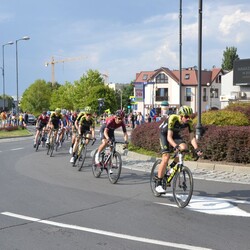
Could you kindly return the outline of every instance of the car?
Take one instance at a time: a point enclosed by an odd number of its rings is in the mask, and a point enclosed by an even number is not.
[[[32,114],[28,114],[28,124],[30,124],[35,125],[37,120],[35,116]]]

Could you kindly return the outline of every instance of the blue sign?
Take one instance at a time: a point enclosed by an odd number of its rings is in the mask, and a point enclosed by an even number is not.
[[[150,110],[150,116],[153,117],[156,115],[156,110],[154,108]]]

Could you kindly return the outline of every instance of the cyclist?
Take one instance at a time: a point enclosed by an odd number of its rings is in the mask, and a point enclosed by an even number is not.
[[[170,157],[170,153],[172,150],[176,151],[180,151],[187,150],[187,145],[184,141],[180,135],[180,131],[185,128],[188,128],[191,143],[195,150],[197,155],[201,155],[202,151],[198,149],[198,145],[196,139],[194,135],[193,122],[191,118],[193,111],[191,107],[187,106],[182,106],[179,110],[178,114],[172,114],[159,126],[160,130],[160,142],[162,154],[162,160],[159,166],[158,173],[156,177],[157,182],[156,191],[161,194],[166,193],[162,186],[162,179],[166,171],[166,167],[168,164]],[[175,166],[178,161],[177,157],[170,165],[171,169]]]
[[[97,152],[95,156],[95,164],[100,167],[101,167],[101,164],[99,160],[99,156],[103,149],[107,146],[110,141],[114,141],[115,139],[115,137],[114,132],[116,128],[122,127],[124,135],[125,147],[127,147],[128,143],[128,136],[125,123],[124,118],[125,115],[123,110],[117,110],[114,116],[110,117],[107,118],[105,123],[102,126],[100,130],[101,137],[102,143],[98,148]]]
[[[51,113],[48,125],[50,129],[49,128],[48,136],[46,142],[46,144],[49,144],[49,141],[52,130],[53,128],[55,131],[55,138],[57,138],[57,135],[59,127],[62,125],[61,120],[62,119],[61,110],[60,108],[56,108],[55,111],[56,112]]]
[[[73,147],[75,142],[76,134],[76,130],[75,123],[78,115],[77,111],[74,111],[71,116],[70,119],[70,124],[72,136],[71,139],[71,145],[69,151],[70,154],[74,153],[73,152]]]
[[[36,146],[36,144],[40,131],[42,131],[42,137],[43,135],[42,139],[44,139],[44,133],[47,125],[49,121],[49,116],[47,116],[47,112],[45,111],[43,111],[41,115],[38,117],[36,125],[36,134],[34,140],[34,149]]]
[[[76,136],[75,141],[73,148],[73,155],[70,160],[71,163],[74,163],[75,158],[77,157],[77,153],[78,145],[81,139],[81,136],[84,135],[89,138],[95,139],[95,125],[94,120],[92,117],[92,111],[91,107],[87,106],[84,111],[84,116],[83,114],[78,122],[76,119],[77,125],[77,129],[78,135]],[[87,145],[89,142],[88,138],[87,140],[86,138],[85,144]]]
[[[61,120],[62,124],[60,132],[59,141],[59,147],[61,147],[64,140],[64,136],[67,130],[67,128],[69,124],[69,119],[67,113],[67,112],[64,108],[61,112],[62,116]]]

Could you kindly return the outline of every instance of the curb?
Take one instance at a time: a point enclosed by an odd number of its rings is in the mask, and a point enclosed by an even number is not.
[[[203,169],[211,171],[222,171],[236,173],[246,174],[250,174],[250,166],[248,165],[244,166],[230,165],[225,164],[221,164],[217,162],[208,162],[190,161],[185,161],[185,164],[192,170],[199,169]],[[158,158],[140,154],[135,152],[129,151],[128,150],[127,158],[135,159],[139,161],[155,162]]]

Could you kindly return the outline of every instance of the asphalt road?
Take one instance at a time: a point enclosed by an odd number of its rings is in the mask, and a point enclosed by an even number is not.
[[[156,249],[233,249],[249,249],[250,209],[250,185],[195,180],[195,191],[189,208],[180,209],[175,206],[170,192],[165,196],[157,198],[153,196],[150,190],[148,173],[124,168],[122,172],[121,178],[117,184],[111,185],[105,173],[98,179],[94,178],[91,169],[91,160],[90,153],[97,145],[89,149],[85,168],[80,172],[69,163],[70,157],[68,153],[69,142],[65,143],[62,148],[51,157],[46,155],[46,150],[42,147],[37,153],[32,147],[32,138],[0,140],[0,155],[1,163],[0,186],[0,250],[42,250],[47,249],[51,250],[110,249],[118,250],[123,249],[149,250]]]

